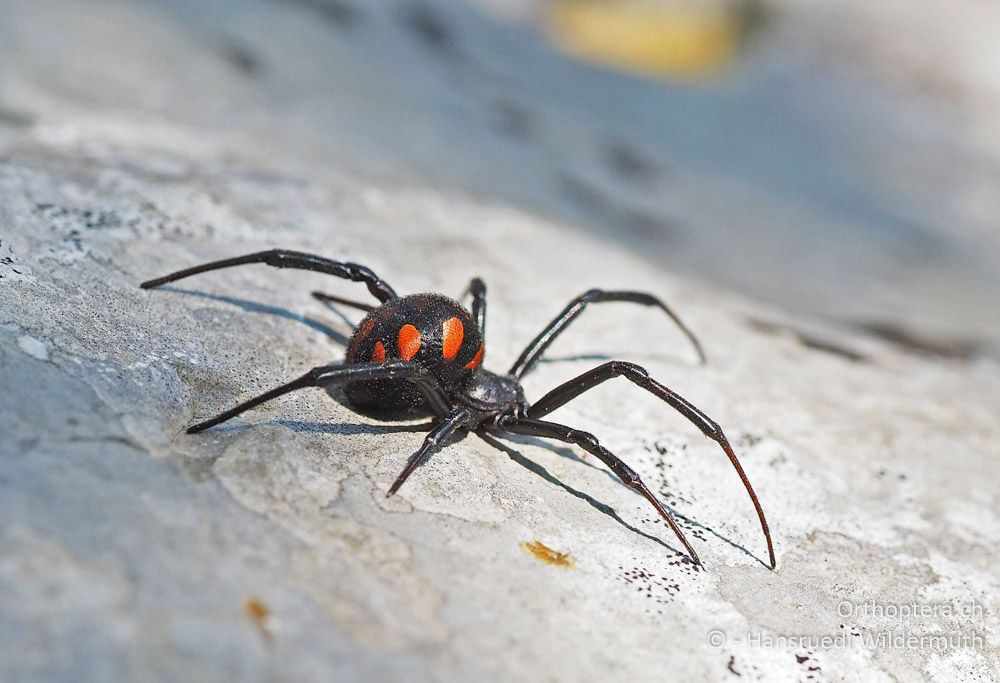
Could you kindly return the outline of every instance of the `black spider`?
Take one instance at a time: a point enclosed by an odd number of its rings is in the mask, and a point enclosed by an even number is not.
[[[431,413],[436,419],[421,447],[412,455],[386,495],[393,495],[411,474],[450,434],[460,429],[497,434],[504,432],[550,438],[578,445],[604,462],[627,486],[640,492],[667,522],[696,564],[701,562],[673,518],[631,468],[604,447],[590,433],[539,419],[606,380],[621,376],[670,404],[724,450],[740,477],[756,509],[767,543],[771,569],[775,568],[775,557],[766,518],[754,491],[720,426],[681,396],[651,378],[643,367],[624,361],[609,361],[555,388],[532,405],[526,400],[519,380],[534,366],[548,346],[590,303],[621,301],[657,307],[667,314],[690,339],[703,363],[705,357],[697,340],[678,317],[659,299],[643,292],[590,290],[572,301],[526,348],[505,376],[481,368],[486,307],[486,287],[478,277],[468,285],[473,298],[471,314],[455,300],[436,294],[419,294],[402,297],[367,267],[294,251],[276,249],[200,265],[145,282],[141,286],[148,289],[203,272],[244,264],[261,263],[274,267],[305,269],[364,283],[382,305],[374,307],[315,292],[321,300],[349,305],[369,312],[351,337],[344,362],[314,368],[300,377],[242,403],[210,419],[191,426],[187,433],[202,431],[276,397],[301,388],[343,383],[350,403],[360,413],[382,418]]]

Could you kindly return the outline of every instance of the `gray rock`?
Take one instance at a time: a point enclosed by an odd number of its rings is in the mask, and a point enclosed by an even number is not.
[[[1000,367],[987,356],[953,358],[911,352],[860,331],[810,321],[665,273],[658,264],[565,223],[391,174],[356,173],[324,144],[310,151],[300,130],[281,135],[240,107],[260,94],[233,74],[280,68],[281,60],[209,56],[164,6],[41,2],[12,8],[2,51],[25,57],[0,73],[0,82],[26,116],[0,127],[0,680],[696,680],[738,676],[751,680],[949,680],[999,677],[996,464],[1000,455]],[[558,420],[589,430],[635,468],[680,516],[706,566],[690,566],[651,509],[592,458],[565,446],[516,437],[491,446],[473,434],[451,442],[389,500],[383,494],[421,438],[417,423],[381,424],[353,414],[338,391],[294,393],[203,434],[186,435],[184,426],[315,366],[340,358],[357,313],[327,308],[309,297],[312,288],[361,297],[362,287],[312,274],[247,267],[207,274],[155,292],[137,289],[139,281],[171,270],[269,246],[290,247],[368,264],[401,291],[460,292],[473,274],[490,284],[487,366],[502,371],[563,303],[590,286],[645,288],[673,302],[704,342],[711,362],[703,368],[670,322],[624,306],[590,310],[524,383],[531,398],[608,356],[634,359],[718,420],[732,439],[772,523],[779,570],[764,568],[765,546],[747,495],[719,449],[664,405],[626,383],[612,383],[558,411]],[[275,42],[302,29],[301,12],[255,5],[236,30],[277,18]],[[48,31],[72,41],[42,59],[30,36]],[[538,542],[569,556],[566,567],[544,562],[524,547]],[[206,27],[221,20],[223,5],[187,6]],[[275,117],[294,123],[281,98],[282,76],[269,85]],[[392,108],[355,81],[357,106]],[[90,67],[75,55],[93,55],[107,81],[81,81]],[[951,637],[944,641],[877,641],[901,635]],[[195,102],[171,96],[204,89],[218,93]],[[46,26],[37,22],[44,8],[60,10]],[[369,137],[340,129],[344,145]]]

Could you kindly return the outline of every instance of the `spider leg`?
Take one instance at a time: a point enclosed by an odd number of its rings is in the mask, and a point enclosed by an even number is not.
[[[584,373],[552,390],[529,408],[526,415],[531,418],[542,417],[594,387],[612,378],[623,377],[668,403],[723,449],[738,474],[754,505],[766,540],[771,569],[775,569],[776,563],[772,540],[764,513],[752,486],[720,425],[680,395],[651,378],[645,369],[635,364],[622,361],[611,361]]]
[[[297,378],[246,401],[209,419],[191,426],[187,429],[187,433],[199,432],[228,420],[235,416],[275,398],[302,388],[323,386],[338,382],[346,382],[375,379],[408,379],[420,387],[432,408],[440,414],[448,414],[447,403],[435,380],[426,370],[416,363],[404,361],[389,361],[381,363],[318,366]]]
[[[545,351],[570,323],[580,315],[589,303],[618,302],[626,302],[659,308],[668,315],[688,338],[696,350],[701,364],[706,362],[704,352],[699,341],[674,311],[658,298],[648,293],[629,291],[608,291],[597,289],[591,289],[570,302],[562,312],[527,346],[508,373],[517,379],[529,372]]]
[[[372,271],[366,267],[358,264],[337,261],[301,252],[281,249],[274,249],[202,264],[141,283],[142,288],[149,289],[193,275],[209,271],[245,264],[261,263],[278,268],[291,268],[307,270],[328,274],[353,281],[365,283],[371,294],[383,302],[397,298],[395,291]]]
[[[409,458],[404,468],[387,492],[386,497],[394,495],[417,467],[453,432],[467,424],[470,414],[468,410],[460,408],[451,412],[449,416],[434,426],[428,434],[420,448]]]
[[[310,294],[316,299],[327,304],[339,304],[343,305],[367,312],[373,311],[375,306],[339,297],[340,296],[326,294],[318,291],[314,291]]]
[[[473,301],[471,311],[481,335],[485,340],[486,302],[486,286],[483,280],[478,277],[474,277],[470,282],[464,294],[472,293]]]
[[[577,445],[597,457],[609,467],[626,486],[642,494],[669,525],[695,564],[701,564],[699,557],[671,515],[646,486],[637,473],[619,458],[602,446],[595,436],[587,432],[551,422],[529,419],[509,418],[501,418],[498,426],[501,430],[514,433],[546,438],[550,438]]]

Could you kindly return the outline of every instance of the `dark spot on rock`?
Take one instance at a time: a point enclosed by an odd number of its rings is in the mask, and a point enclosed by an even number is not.
[[[660,243],[676,241],[679,231],[676,223],[664,217],[639,209],[625,209],[621,217],[622,224],[632,235],[646,241]]]
[[[727,664],[727,669],[733,674],[740,677],[743,675],[734,668],[735,662],[735,656],[731,655]]]
[[[581,208],[588,211],[603,212],[607,210],[608,203],[599,190],[585,181],[567,173],[558,175],[557,181],[558,187],[561,194]]]
[[[84,251],[83,242],[79,231],[75,229],[72,229],[69,234],[64,237],[62,241],[72,246],[76,251],[80,252]]]
[[[35,116],[29,112],[12,110],[0,109],[0,124],[19,128],[28,127],[34,124],[36,120]]]
[[[751,318],[747,320],[751,328],[763,333],[773,335],[788,334],[792,336],[804,347],[838,356],[855,363],[867,362],[868,358],[863,354],[840,343],[821,338],[815,334],[799,330],[786,325]]]
[[[290,0],[315,13],[324,20],[344,28],[353,27],[360,18],[360,12],[356,7],[343,0]]]
[[[428,7],[419,3],[413,3],[404,10],[401,17],[402,23],[427,46],[439,51],[447,51],[455,49],[451,32],[442,19]]]
[[[606,151],[606,160],[610,169],[623,178],[632,181],[648,181],[659,175],[660,171],[653,163],[630,146],[624,143],[619,142],[610,144]]]
[[[138,452],[146,452],[140,445],[124,436],[116,435],[108,435],[106,436],[72,436],[67,440],[71,443],[115,443],[126,446]]]
[[[867,361],[867,358],[861,353],[835,343],[810,336],[799,334],[799,340],[802,345],[808,348],[840,356],[852,362],[859,363]]]
[[[342,26],[353,26],[359,18],[360,14],[356,7],[340,0],[325,0],[312,3],[319,7],[323,15],[329,20]]]
[[[37,446],[41,439],[38,438],[27,438],[17,442],[17,448],[21,455],[26,455]]]
[[[532,138],[535,131],[534,115],[526,108],[514,102],[502,100],[498,100],[491,105],[495,115],[495,129],[502,134],[521,141],[526,141]]]
[[[224,57],[231,64],[241,73],[248,76],[255,76],[259,74],[262,68],[262,62],[255,52],[247,46],[235,41],[229,41],[224,46]]]
[[[905,328],[895,323],[880,321],[863,321],[853,323],[854,326],[893,344],[903,349],[917,354],[964,360],[971,358],[979,350],[979,344],[971,340],[965,339],[932,339]]]
[[[594,214],[605,224],[614,225],[620,230],[628,233],[633,239],[647,243],[676,243],[681,234],[679,223],[667,217],[646,209],[637,208],[627,202],[618,202],[608,193],[604,192],[596,185],[568,172],[564,172],[557,175],[558,192],[582,211]]]
[[[626,570],[619,566],[620,572],[618,576],[625,584],[635,587],[636,592],[643,594],[646,599],[650,600],[656,605],[664,605],[672,602],[681,589],[680,584],[672,577],[655,575],[644,567],[636,566]],[[661,613],[659,609],[646,609],[647,613],[654,611]],[[676,566],[680,562],[669,562],[670,565]]]

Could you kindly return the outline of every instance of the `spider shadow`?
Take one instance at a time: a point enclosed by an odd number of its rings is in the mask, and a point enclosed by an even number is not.
[[[361,434],[376,435],[387,435],[401,432],[412,433],[427,433],[434,425],[433,421],[414,424],[383,424],[361,423],[331,423],[309,422],[285,419],[276,419],[264,424],[285,427],[296,433],[311,433],[345,435],[357,435]]]
[[[354,329],[358,326],[359,322],[350,319],[343,311],[341,307],[337,305],[337,302],[320,300],[321,302],[329,311],[333,313],[346,325],[352,329]],[[313,298],[316,298],[317,292],[313,292]],[[350,307],[350,305],[345,305],[345,307]]]
[[[223,295],[212,294],[205,292],[169,286],[159,287],[163,291],[167,291],[230,304],[252,313],[261,313],[275,316],[295,321],[321,333],[335,342],[343,346],[347,346],[349,338],[336,330],[312,318],[294,313],[288,309]],[[353,323],[348,322],[353,327]],[[342,318],[346,319],[341,313]]]
[[[499,441],[492,435],[476,433],[484,442],[507,455],[511,460],[550,483],[556,485],[572,495],[586,502],[600,512],[610,517],[625,528],[634,533],[658,544],[689,562],[688,556],[659,538],[651,535],[627,523],[609,506],[582,492],[567,485],[554,476],[545,468],[514,449]]]
[[[672,506],[668,506],[672,514],[677,520],[685,522],[688,527],[703,530],[729,546],[741,552],[770,570],[770,564],[766,562],[744,546],[722,535],[714,529],[703,524],[684,514],[677,512]]]
[[[428,422],[413,424],[379,424],[342,422],[338,423],[314,422],[278,418],[265,421],[228,422],[213,426],[210,432],[233,434],[263,427],[281,427],[296,433],[325,434],[345,436],[365,434],[374,435],[388,435],[402,432],[411,433],[427,433],[433,426],[433,422]]]
[[[544,356],[538,359],[538,365],[544,365],[564,363],[568,362],[591,361],[610,361],[615,359],[611,356],[606,354],[596,353],[587,353],[574,355],[554,356],[548,357]]]
[[[544,448],[556,454],[590,468],[598,471],[606,475],[617,483],[620,483],[611,472],[604,468],[595,465],[585,459],[569,448],[544,441],[540,438],[530,436],[509,434],[505,434],[504,437],[517,443],[522,443]]]
[[[614,360],[621,360],[623,356],[613,356],[603,353],[582,353],[578,354],[555,356],[543,356],[537,360],[538,366],[587,361],[593,361],[608,362]],[[627,358],[632,359],[636,362],[678,363],[684,360],[669,354],[653,353],[633,353],[627,353]]]

